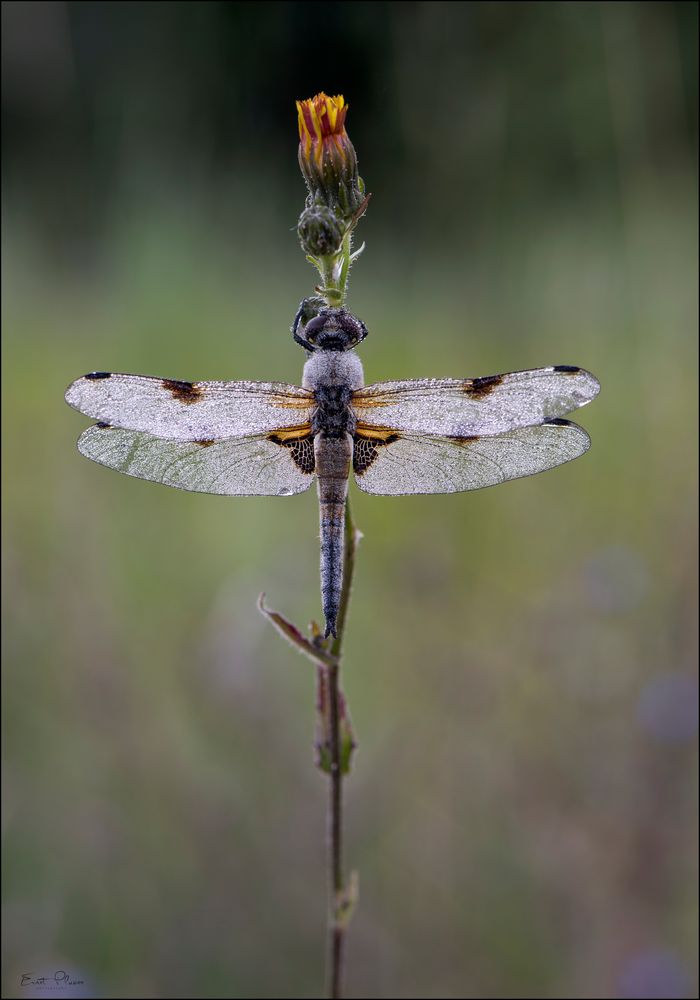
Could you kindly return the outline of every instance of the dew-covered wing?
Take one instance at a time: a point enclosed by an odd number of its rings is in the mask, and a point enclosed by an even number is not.
[[[380,430],[360,425],[355,436],[353,464],[358,487],[367,493],[385,495],[429,494],[450,493],[477,489],[541,472],[569,461],[583,454],[590,447],[590,438],[580,426],[566,420],[555,419],[537,426],[521,428],[496,436],[449,437],[404,433],[388,429]]]
[[[531,426],[560,417],[590,402],[598,393],[600,386],[595,377],[585,370],[569,366],[555,366],[546,368],[470,379],[428,379],[378,383],[361,388],[353,394],[352,403],[359,422],[367,426],[390,427],[396,431],[453,436],[495,435],[521,427]]]
[[[71,406],[94,419],[117,427],[150,433],[159,437],[191,441],[241,437],[299,425],[308,422],[314,402],[312,393],[308,390],[284,383],[206,381],[194,383],[135,375],[96,372],[76,380],[66,391],[66,400]]]
[[[269,434],[219,440],[202,439],[189,441],[160,438],[147,433],[98,424],[87,429],[78,440],[78,450],[87,458],[128,475],[185,490],[231,496],[250,496],[291,495],[307,490],[314,478],[314,449],[309,427],[273,432]]]

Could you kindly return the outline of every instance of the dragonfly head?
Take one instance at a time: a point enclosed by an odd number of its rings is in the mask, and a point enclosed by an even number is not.
[[[365,324],[343,308],[323,307],[311,318],[306,321],[302,308],[298,313],[292,330],[295,340],[307,350],[312,352],[317,350],[339,352],[353,350],[368,334]]]

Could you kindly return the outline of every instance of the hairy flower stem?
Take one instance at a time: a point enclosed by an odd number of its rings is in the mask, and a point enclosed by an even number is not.
[[[337,252],[328,256],[318,258],[314,262],[318,269],[321,277],[321,284],[317,289],[324,298],[330,307],[340,307],[344,305],[347,289],[348,274],[351,262],[351,253],[352,235],[349,229],[345,234],[340,248]]]
[[[334,307],[342,307],[346,299],[350,268],[354,262],[362,253],[364,249],[364,242],[357,251],[352,252],[353,232],[360,219],[366,211],[371,196],[367,194],[345,230],[340,248],[334,253],[327,256],[315,257],[309,253],[306,258],[318,269],[321,279],[321,283],[315,290],[325,298],[327,306]]]

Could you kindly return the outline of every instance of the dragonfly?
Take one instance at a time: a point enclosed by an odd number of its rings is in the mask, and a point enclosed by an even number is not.
[[[563,416],[593,400],[601,387],[594,376],[580,367],[561,365],[474,378],[433,378],[364,384],[362,362],[354,349],[367,337],[367,326],[345,308],[322,308],[311,315],[303,302],[292,326],[293,339],[307,351],[301,386],[278,382],[234,381],[189,381],[96,371],[75,380],[66,391],[66,401],[96,422],[78,438],[78,451],[85,457],[127,475],[190,491],[229,496],[291,496],[306,491],[316,479],[320,511],[321,545],[321,597],[327,637],[336,635],[343,571],[345,506],[351,469],[360,490],[377,495],[443,494],[474,490],[548,470],[583,455],[591,445],[587,432]]]

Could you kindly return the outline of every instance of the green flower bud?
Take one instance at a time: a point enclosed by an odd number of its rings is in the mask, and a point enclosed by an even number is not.
[[[341,246],[343,235],[343,229],[331,210],[324,205],[311,205],[304,210],[300,217],[297,230],[303,250],[315,257],[330,255],[337,252]]]

